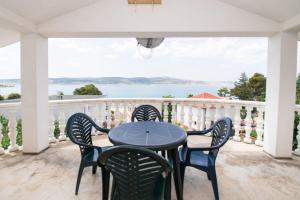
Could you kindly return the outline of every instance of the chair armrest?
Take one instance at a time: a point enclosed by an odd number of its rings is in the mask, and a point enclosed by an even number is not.
[[[212,127],[210,128],[205,130],[199,131],[187,131],[187,134],[188,136],[193,135],[204,135],[212,131],[213,128]]]
[[[74,143],[78,145],[83,146],[89,148],[100,148],[102,147],[91,145],[89,145],[81,142],[75,141]]]
[[[107,133],[108,134],[110,130],[111,129],[102,128],[98,126],[98,125],[94,123],[93,126],[94,124],[95,129],[101,132]]]
[[[186,154],[186,162],[190,163],[191,152],[192,153],[194,151],[208,151],[216,149],[218,149],[223,145],[216,145],[218,146],[204,147],[187,147]]]

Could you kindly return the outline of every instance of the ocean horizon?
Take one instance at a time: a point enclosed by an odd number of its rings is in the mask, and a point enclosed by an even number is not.
[[[140,97],[147,98],[158,98],[169,95],[179,98],[183,98],[191,94],[195,95],[203,92],[207,92],[213,94],[217,94],[219,88],[224,85],[214,85],[192,84],[94,84],[106,97],[111,98],[136,98]],[[75,89],[83,86],[83,84],[51,84],[50,82],[48,93],[50,95],[55,95],[62,91],[66,95],[71,95]],[[0,87],[0,95],[7,95],[11,93],[21,93],[21,88],[20,84],[16,84],[11,87]]]

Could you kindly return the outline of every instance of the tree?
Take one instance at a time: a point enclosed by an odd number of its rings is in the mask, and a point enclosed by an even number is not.
[[[78,88],[76,88],[73,93],[75,95],[102,95],[102,92],[93,84],[89,84],[82,87]]]
[[[8,95],[7,100],[18,99],[22,98],[21,97],[21,95],[17,93],[12,93]]]
[[[229,97],[230,95],[230,91],[227,87],[223,87],[218,90],[218,95],[221,97]]]
[[[255,73],[249,80],[249,85],[251,89],[253,97],[253,100],[258,101],[263,101],[265,100],[266,92],[266,78],[263,74],[257,73]]]
[[[0,97],[0,101],[4,100],[4,98],[1,94]]]
[[[194,96],[193,94],[189,94],[188,93],[187,98],[190,98]]]
[[[250,87],[248,78],[246,74],[244,73],[242,73],[239,79],[239,80],[234,83],[234,88],[230,90],[231,97],[232,96],[233,96],[241,100],[253,100],[253,92],[251,87]]]

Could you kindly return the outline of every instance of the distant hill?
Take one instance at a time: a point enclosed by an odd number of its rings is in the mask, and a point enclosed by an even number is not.
[[[197,81],[180,79],[169,77],[150,77],[152,78],[144,77],[134,77],[130,78],[120,77],[105,77],[93,78],[88,77],[84,78],[49,78],[49,84],[83,84],[81,85],[88,84],[189,84],[210,85],[232,85],[232,82],[215,82]],[[20,79],[0,79],[0,85],[15,85],[20,83]]]

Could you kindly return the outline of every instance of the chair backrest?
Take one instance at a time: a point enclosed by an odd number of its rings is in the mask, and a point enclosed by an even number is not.
[[[212,139],[211,146],[215,146],[220,145],[221,148],[228,140],[232,132],[232,120],[229,118],[227,117],[219,119],[217,122],[214,123],[212,133]],[[209,155],[213,156],[215,160],[219,151],[219,148],[217,149],[210,150]]]
[[[131,121],[134,122],[135,120],[140,121],[154,121],[159,120],[157,121],[162,121],[162,118],[160,112],[159,113],[158,109],[151,105],[142,105],[138,107],[133,111]]]
[[[72,142],[79,145],[82,156],[88,153],[94,149],[92,147],[88,147],[88,145],[93,145],[92,141],[92,137],[91,133],[94,122],[93,121],[90,117],[83,113],[76,113],[71,116],[68,120],[66,128],[67,130],[67,134]]]
[[[113,199],[124,200],[136,200],[141,199],[146,200],[163,199],[164,191],[164,186],[166,182],[166,178],[172,170],[172,168],[166,160],[162,157],[156,153],[150,150],[139,147],[130,146],[126,145],[112,147],[102,153],[98,160],[98,164],[106,167],[106,169],[110,171],[114,179],[115,190],[113,192]]]

